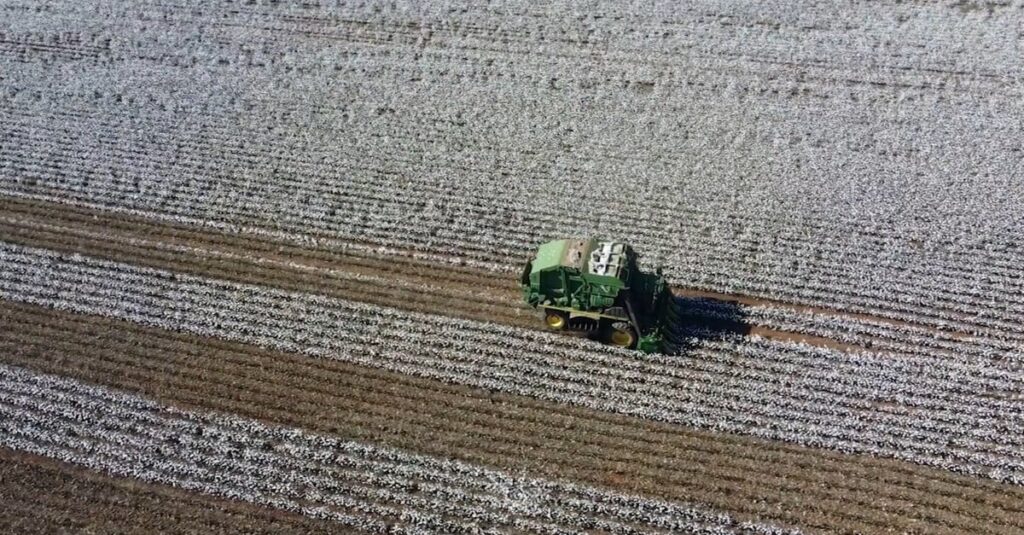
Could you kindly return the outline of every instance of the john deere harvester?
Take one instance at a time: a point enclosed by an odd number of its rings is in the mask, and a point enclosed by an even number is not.
[[[584,331],[612,345],[649,352],[661,351],[664,338],[675,315],[673,300],[659,269],[654,273],[643,273],[638,267],[636,253],[627,243],[596,239],[561,239],[542,244],[533,259],[526,265],[521,277],[521,283],[526,303],[543,311],[545,325],[552,330]]]

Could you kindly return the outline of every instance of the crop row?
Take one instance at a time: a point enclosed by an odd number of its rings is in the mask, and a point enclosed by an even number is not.
[[[100,320],[96,317],[38,311],[34,314],[7,324],[18,333],[4,361],[146,394],[153,392],[170,402],[210,408],[283,423],[500,467],[523,466],[556,477],[607,485],[609,471],[625,474],[629,488],[674,501],[715,504],[725,510],[751,514],[750,500],[788,503],[812,500],[815,511],[801,510],[800,526],[865,525],[886,526],[884,508],[875,503],[881,493],[920,504],[919,518],[933,518],[942,511],[970,524],[990,517],[977,507],[999,514],[1004,523],[1018,513],[1017,504],[1001,499],[1006,487],[995,494],[981,482],[932,473],[922,481],[920,471],[908,466],[879,466],[780,447],[726,436],[699,436],[678,428],[669,436],[644,432],[643,426],[621,426],[611,414],[593,413],[581,419],[579,410],[507,396],[501,404],[487,398],[467,398],[459,387],[320,359],[261,355],[259,350],[187,336]],[[982,495],[968,500],[955,499],[966,485],[982,489]],[[793,514],[783,505],[770,517],[793,521]],[[102,343],[91,340],[97,329],[104,333]],[[389,421],[393,427],[380,427],[380,421]]]
[[[2,249],[6,266],[2,292],[6,298],[113,317],[317,356],[346,360],[411,374],[665,421],[854,452],[871,453],[1017,482],[1024,467],[1021,426],[1024,409],[1019,401],[994,399],[986,393],[1011,391],[1021,383],[1019,374],[983,364],[948,362],[894,355],[856,355],[764,341],[705,341],[692,355],[643,357],[542,333],[421,314],[405,313],[328,298],[177,275],[83,258],[72,259],[36,250],[7,246]],[[929,408],[928,413],[896,414],[881,408],[882,400]]]
[[[914,317],[912,316],[908,317],[904,316],[903,318],[908,319],[914,319]],[[1004,335],[1005,337],[1005,334]]]
[[[915,319],[915,316],[910,316],[908,317],[904,316],[904,318]],[[829,292],[818,292],[822,294],[826,294]],[[955,321],[954,324],[955,326]]]
[[[770,526],[741,526],[727,516],[661,502],[607,492],[583,486],[524,477],[445,459],[440,459],[362,443],[345,441],[292,428],[274,427],[226,414],[190,412],[159,405],[144,398],[7,366],[0,366],[0,412],[4,417],[0,438],[4,445],[122,475],[287,509],[338,521],[376,532],[387,532],[389,518],[409,533],[426,530],[460,533],[489,532],[502,527],[554,534],[594,528],[614,533],[639,533],[653,529],[684,530],[705,533],[780,533]]]
[[[501,305],[485,318],[521,326],[524,318],[517,316],[509,281],[500,276],[481,273],[442,272],[447,278],[435,279],[424,277],[425,265],[398,257],[385,260],[365,257],[350,251],[342,255],[321,251],[291,248],[212,233],[206,233],[131,220],[122,221],[108,215],[72,208],[62,209],[46,203],[39,205],[9,200],[3,206],[9,216],[0,220],[10,240],[67,251],[79,251],[125,262],[198,273],[240,281],[267,280],[235,277],[241,273],[241,263],[226,270],[212,267],[202,257],[238,261],[275,275],[275,281],[284,282],[289,275],[300,285],[288,284],[287,288],[307,288],[313,283],[320,291],[348,299],[368,300],[377,304],[422,310],[462,310],[463,303],[478,308],[483,302]],[[1011,356],[1017,345],[990,339],[970,339],[910,325],[867,319],[805,312],[774,306],[727,306],[706,300],[682,299],[683,325],[718,320],[733,321],[736,314],[742,314],[742,321],[785,332],[807,334],[880,350],[955,358],[959,355],[999,355]],[[397,302],[390,294],[400,289],[404,296]],[[364,274],[384,269],[387,277]],[[423,306],[409,307],[412,302],[423,302]],[[485,295],[478,294],[484,286],[489,290]],[[478,313],[462,317],[478,318]]]
[[[805,527],[849,526],[847,530],[865,532],[894,526],[885,512],[892,500],[919,504],[906,522],[940,522],[944,525],[1015,524],[1021,504],[1014,488],[904,463],[797,448],[736,435],[703,432],[515,396],[503,395],[330,360],[276,352],[114,320],[7,302],[0,311],[9,332],[1,339],[6,362],[167,399],[171,404],[197,405],[303,427],[504,468],[527,465],[528,470],[544,469],[547,476],[608,485],[608,471],[623,473],[628,489],[674,501],[714,504],[715,508],[764,517],[749,501],[777,503],[770,518]],[[789,509],[792,503],[802,503],[796,521]],[[394,422],[394,430],[379,427],[380,420]],[[965,494],[965,487],[981,492]]]
[[[126,262],[263,284],[268,280],[265,276],[240,278],[242,264],[249,264],[261,273],[274,273],[274,284],[289,283],[278,287],[307,289],[311,284],[330,295],[416,310],[462,310],[467,306],[476,311],[485,302],[501,306],[482,317],[512,325],[524,325],[509,287],[512,283],[499,275],[455,271],[438,273],[446,277],[428,279],[424,263],[398,257],[374,258],[349,250],[343,254],[275,245],[250,238],[245,240],[232,236],[129,219],[121,221],[109,215],[72,207],[62,208],[46,203],[34,204],[8,199],[3,208],[9,216],[0,220],[9,238],[30,245],[85,253]],[[991,339],[971,339],[910,325],[876,320],[797,311],[788,307],[735,305],[728,306],[707,300],[682,299],[680,304],[685,316],[680,325],[713,321],[735,321],[738,313],[744,322],[785,332],[806,334],[885,351],[956,358],[960,355],[982,355],[991,362],[997,353],[1011,358],[1018,345]],[[231,267],[208,262],[209,258],[242,262]],[[366,275],[384,269],[386,277]],[[473,312],[462,317],[479,318],[481,313]],[[393,294],[398,289],[403,296],[397,302]],[[489,289],[480,296],[481,288]]]
[[[75,153],[76,159],[65,159],[70,153],[62,151],[86,132],[93,134],[96,146],[93,152],[103,151],[105,156],[124,163],[136,163],[173,146],[184,153],[175,154],[175,165],[189,180],[190,185],[205,191],[219,193],[242,186],[239,177],[222,173],[226,169],[250,169],[273,162],[286,172],[275,178],[275,186],[291,193],[312,193],[316,197],[337,197],[337,205],[349,200],[374,204],[422,204],[405,200],[403,194],[411,187],[431,200],[448,193],[451,197],[436,201],[447,210],[464,217],[488,221],[495,217],[494,200],[483,192],[469,189],[454,195],[450,188],[422,177],[393,177],[398,180],[384,180],[389,174],[378,168],[361,165],[352,158],[361,155],[360,151],[342,148],[333,154],[334,159],[341,153],[343,158],[317,163],[295,157],[275,146],[253,146],[240,137],[236,129],[214,124],[205,126],[197,137],[183,138],[160,130],[169,125],[146,123],[128,127],[123,121],[116,123],[92,118],[89,127],[49,129],[33,123],[31,129],[11,125],[11,132],[20,134],[23,140],[38,149],[47,149],[48,158],[35,160],[39,168],[52,167],[46,163],[83,164],[83,173],[73,181],[89,182],[89,177],[97,176],[91,152]],[[553,201],[546,197],[533,204],[516,209],[518,226],[527,221],[542,226],[559,225],[561,220],[549,212],[562,204],[545,206]],[[471,241],[459,241],[460,247],[469,251],[515,255],[522,243],[499,236],[497,243],[488,248]],[[709,213],[687,211],[675,214],[682,217],[670,227],[675,231],[703,227]],[[665,232],[665,226],[652,224],[649,219],[625,212],[619,219],[632,223],[643,234]],[[120,142],[126,128],[146,128],[151,131],[148,140],[140,140],[140,145],[126,146]],[[337,176],[331,171],[341,166],[357,171],[345,176],[344,188],[333,184]],[[131,190],[161,195],[167,191],[148,189],[141,183]],[[732,224],[751,223],[734,214],[726,218]],[[227,205],[218,205],[219,213],[239,215]],[[749,243],[747,236],[739,235],[731,245]],[[220,157],[215,166],[203,157],[216,154]],[[776,241],[786,242],[790,234],[785,233],[772,237]],[[6,109],[6,113],[21,117],[21,110]],[[400,222],[403,231],[413,229],[410,224]],[[394,155],[399,163],[415,163]],[[794,246],[807,243],[797,237]],[[12,152],[8,155],[15,158],[22,153]],[[544,237],[531,232],[531,238]],[[813,228],[816,222],[803,223]],[[34,123],[39,117],[30,115]]]
[[[969,382],[963,383],[964,388],[968,389],[974,387],[984,387],[991,388],[995,387],[1003,389],[1013,387],[1006,384],[1007,377],[1015,377],[1012,375],[993,375],[981,374],[981,372],[986,370],[980,370],[973,375],[982,375],[995,382],[990,384],[980,384],[976,385]],[[429,323],[414,320],[408,323],[407,329],[418,332],[424,328],[429,328]],[[270,308],[273,308],[277,306],[273,300],[268,300],[260,299],[260,305]],[[475,339],[481,342],[485,342],[491,333],[487,331],[481,331],[480,337],[475,337]],[[513,359],[520,355],[506,350],[499,350],[506,358]],[[940,374],[945,374],[938,376],[943,377],[949,376],[941,367],[927,373]],[[643,375],[642,370],[630,375],[630,377],[636,380],[640,379]],[[891,371],[900,371],[897,369],[892,369],[893,362],[883,365],[883,369]],[[621,376],[621,370],[608,371],[607,376]],[[222,314],[215,310],[211,311],[212,317],[224,317]],[[200,302],[193,302],[190,306],[202,308],[204,305]],[[577,357],[583,359],[594,359],[585,353]],[[351,321],[351,318],[337,318],[337,321],[342,322],[347,320]],[[129,284],[132,282],[128,279],[121,281],[125,284]],[[607,359],[600,358],[596,362],[602,362]],[[426,325],[426,327],[419,327],[419,325]],[[588,370],[592,373],[594,370]],[[149,303],[154,306],[155,304]]]
[[[645,369],[632,366],[633,370],[625,376],[621,365],[613,368],[578,367],[572,362],[560,363],[557,378],[592,384],[587,378],[597,372],[606,377],[628,378],[633,381],[640,381],[647,376]],[[988,382],[976,384],[961,381],[957,383],[962,386],[963,390],[958,389],[954,392],[971,392],[970,388],[986,388],[1011,389],[1015,386],[1013,382],[1015,376],[1004,374],[993,375],[980,372],[988,370],[980,370],[971,375],[981,377]],[[239,328],[245,328],[229,314],[225,315],[220,309],[211,309],[201,299],[190,301],[184,304],[173,304],[174,308],[182,308],[194,310],[203,310],[209,313],[211,318],[237,323]],[[493,335],[491,330],[474,328],[469,324],[464,324],[465,333],[460,337],[449,342],[458,348],[461,340],[468,340],[483,344],[488,343]],[[398,320],[399,324],[393,328],[410,335],[422,333],[430,329],[433,323],[416,319],[410,320]],[[491,350],[509,362],[533,356],[536,352],[532,351],[524,355],[523,348],[513,349],[496,348]],[[901,373],[903,369],[895,367],[897,361],[892,359],[888,362],[873,366],[869,363],[862,364],[861,375],[871,367],[883,370],[888,374]],[[275,299],[265,299],[258,295],[251,296],[259,306],[272,310],[279,307]],[[596,357],[582,352],[575,356],[577,359],[590,361],[603,366],[609,359],[605,356]],[[948,371],[938,367],[926,373],[945,381],[950,377]],[[356,317],[346,316],[333,317],[329,320],[341,323],[359,321]],[[132,284],[131,278],[118,273],[111,275],[122,284],[128,285]],[[117,295],[98,288],[95,292],[104,292],[108,298]],[[154,295],[173,291],[171,287],[166,287]],[[190,294],[210,294],[199,288]],[[157,302],[147,302],[146,306],[153,307],[159,306]],[[671,368],[661,373],[673,377]],[[515,334],[518,339],[523,334],[509,331],[510,336]],[[940,398],[936,401],[941,403],[953,400]],[[340,333],[339,336],[351,336],[351,333]],[[291,328],[285,325],[274,325],[278,327]],[[287,314],[288,310],[280,310],[281,313]],[[550,350],[558,350],[554,346]]]
[[[420,206],[423,201],[410,202],[402,195],[411,187],[446,208],[448,212],[498,225],[495,200],[486,192],[466,187],[456,195],[448,185],[437,183],[434,177],[396,176],[396,180],[383,180],[391,175],[378,168],[361,165],[357,158],[366,156],[365,152],[344,147],[332,151],[328,159],[313,163],[308,157],[300,158],[277,146],[259,146],[247,143],[234,127],[216,124],[205,125],[198,138],[183,138],[167,133],[171,123],[128,124],[92,118],[80,132],[66,127],[39,136],[40,126],[34,123],[32,131],[11,127],[35,147],[65,147],[87,132],[99,135],[95,140],[99,148],[112,155],[129,155],[125,161],[136,161],[138,156],[152,155],[171,145],[184,152],[176,155],[176,165],[212,190],[233,189],[241,184],[235,176],[219,174],[225,165],[212,166],[204,157],[214,154],[244,170],[275,162],[280,173],[274,183],[293,193],[309,192],[321,196],[356,195],[351,199],[379,203],[404,203]],[[755,219],[743,214],[722,214],[713,210],[675,206],[656,196],[646,205],[656,212],[673,212],[672,224],[627,211],[617,217],[654,242],[670,241],[681,232],[688,234],[707,229],[709,220],[725,227],[738,229],[766,223],[779,230],[770,240],[773,246],[791,252],[806,248],[808,231],[831,235],[851,229],[829,220],[808,220],[769,214],[767,219]],[[981,269],[996,269],[993,281],[1020,285],[1016,269],[1022,253],[1010,244],[964,245],[956,241],[941,244],[941,250],[927,252],[929,260],[939,261],[953,277],[978,276],[977,266],[968,266],[983,252],[989,261]],[[854,232],[861,238],[852,242],[816,244],[815,249],[829,256],[847,253],[846,262],[860,262],[866,253],[877,249],[899,250],[907,247],[905,234],[875,235],[883,229],[869,227]],[[550,197],[542,197],[535,202],[515,209],[516,224],[533,223],[542,228],[562,223],[557,214],[565,204]],[[137,145],[126,147],[121,142],[128,129],[147,128],[151,135]],[[738,245],[741,252],[762,242],[740,232],[730,240],[729,246]],[[943,276],[926,265],[907,264],[904,269],[930,277]],[[345,176],[344,188],[336,185],[337,168],[342,166],[356,171]],[[521,243],[497,240],[511,247],[495,249],[502,254],[516,254]],[[620,195],[591,192],[602,202],[620,201]],[[413,165],[415,161],[402,160],[402,154],[390,154],[388,160]],[[389,131],[386,138],[393,140],[410,134]],[[488,250],[468,241],[464,246],[479,251]],[[865,247],[850,254],[849,245]],[[810,265],[815,265],[816,258],[803,258]],[[832,268],[843,268],[847,265],[825,264]],[[544,237],[526,229],[533,238]],[[7,113],[18,115],[20,110],[10,109]],[[881,257],[874,260],[891,261],[892,257]],[[936,285],[923,278],[922,285]]]

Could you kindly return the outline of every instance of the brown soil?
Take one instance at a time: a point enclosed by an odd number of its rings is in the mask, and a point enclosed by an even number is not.
[[[409,258],[393,257],[382,258],[350,251],[309,250],[265,240],[199,231],[185,227],[168,226],[75,208],[0,200],[0,233],[5,241],[66,252],[73,252],[127,263],[297,291],[315,293],[409,310],[534,328],[539,322],[533,311],[521,305],[516,286],[492,274],[430,266]]]
[[[798,311],[858,320],[882,323],[898,327],[912,327],[946,335],[954,338],[965,339],[971,337],[968,334],[934,328],[926,325],[879,316],[852,312],[839,311],[823,307],[796,304],[783,301],[744,295],[716,292],[690,288],[674,287],[673,292],[677,295],[696,298],[702,298],[724,303],[734,303],[752,306],[765,306],[780,307]],[[812,345],[819,345],[811,342],[806,342]]]
[[[0,361],[138,393],[178,406],[225,411],[266,421],[492,466],[673,500],[706,504],[749,520],[762,519],[807,529],[842,532],[1024,533],[1024,489],[893,460],[850,455],[692,429],[407,376],[355,365],[265,350],[251,346],[154,329],[115,320],[72,314],[29,305],[0,302]]]
[[[109,476],[47,458],[0,448],[0,533],[182,533],[202,535],[216,533],[335,533],[338,526],[329,522],[225,499],[192,493],[164,485],[154,485],[131,479]]]

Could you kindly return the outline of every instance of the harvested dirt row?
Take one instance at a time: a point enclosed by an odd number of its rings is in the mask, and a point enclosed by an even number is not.
[[[307,292],[426,313],[435,313],[482,321],[492,321],[520,327],[536,327],[539,323],[534,313],[512,300],[498,304],[484,298],[489,290],[478,286],[456,287],[452,282],[443,288],[395,283],[408,280],[394,271],[382,274],[384,280],[355,279],[345,278],[339,274],[354,274],[341,261],[329,268],[303,264],[296,260],[283,260],[225,249],[209,243],[195,242],[178,247],[163,240],[108,232],[96,229],[92,232],[79,226],[55,228],[52,223],[41,220],[20,220],[14,222],[0,215],[0,233],[7,242],[65,252],[84,254],[135,265],[188,273],[249,284],[263,285],[299,292]],[[478,300],[472,293],[477,291],[482,298]]]
[[[892,318],[888,318],[853,312],[841,312],[817,306],[795,304],[782,301],[744,295],[677,287],[672,289],[676,295],[692,298],[702,298],[724,303],[732,303],[750,306],[767,306],[791,309],[800,312],[834,316],[842,318],[874,322],[891,325],[898,327],[910,327],[927,330],[958,339],[965,339],[972,338],[967,334],[953,331],[936,329],[922,324]]]
[[[449,266],[437,267],[412,258],[395,256],[377,257],[364,252],[301,248],[257,237],[222,234],[86,209],[18,199],[0,199],[0,233],[6,241],[60,251],[80,253],[133,264],[297,291],[312,291],[336,297],[404,309],[536,329],[540,326],[535,312],[522,305],[514,279],[497,274],[460,268],[445,274]],[[780,331],[762,326],[737,324],[719,330],[850,351],[864,348],[818,336]],[[679,292],[683,295],[715,299],[711,293]],[[341,274],[365,276],[361,281],[344,278]],[[721,295],[721,301],[737,302],[732,296]]]
[[[196,534],[223,533],[331,533],[338,527],[329,522],[225,499],[193,493],[165,485],[149,484],[133,479],[109,476],[87,469],[47,458],[0,448],[0,530],[9,533],[52,533],[81,532],[104,533],[185,533]]]
[[[518,288],[506,278],[489,272],[471,271],[463,266],[430,264],[427,260],[396,254],[382,255],[365,251],[357,245],[342,249],[331,249],[313,246],[300,247],[254,235],[234,235],[177,224],[152,221],[78,207],[36,202],[8,199],[0,201],[0,215],[8,224],[30,228],[58,228],[72,238],[102,235],[105,240],[121,240],[159,244],[166,249],[193,249],[192,254],[199,254],[204,250],[208,255],[229,258],[243,258],[247,261],[290,265],[295,269],[322,272],[340,272],[374,278],[400,280],[407,284],[437,288],[474,295],[474,301],[485,303],[517,303]]]
[[[749,517],[829,530],[879,532],[893,526],[935,532],[971,531],[986,527],[996,533],[1024,527],[1024,490],[895,461],[812,450],[748,438],[693,431],[679,427],[420,379],[328,360],[312,359],[137,326],[117,321],[57,312],[32,306],[4,303],[2,321],[6,331],[2,344],[4,361],[141,393],[171,403],[215,409],[353,438],[506,468],[525,469],[551,477],[573,480],[675,500],[697,501]]]
[[[384,255],[367,252],[366,248],[378,249],[380,245],[371,243],[355,243],[345,248],[308,245],[301,247],[285,242],[251,234],[239,235],[197,228],[193,226],[98,210],[80,206],[19,198],[0,196],[0,215],[23,218],[27,221],[48,221],[52,224],[63,226],[80,226],[84,230],[102,229],[114,236],[146,237],[171,244],[186,246],[201,244],[215,245],[217,249],[251,257],[262,257],[298,262],[304,265],[324,269],[341,269],[352,272],[378,276],[393,274],[405,280],[424,284],[474,288],[480,300],[508,301],[505,293],[496,298],[481,289],[502,290],[518,296],[518,290],[504,274],[498,274],[452,263],[442,265],[432,264],[418,257],[415,251],[397,251],[393,254]]]

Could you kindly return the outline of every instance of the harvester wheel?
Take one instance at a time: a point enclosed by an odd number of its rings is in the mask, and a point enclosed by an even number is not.
[[[608,343],[614,346],[625,348],[632,348],[636,342],[636,336],[634,330],[627,324],[617,322],[611,325],[607,333],[606,338]]]
[[[564,330],[567,325],[567,319],[563,313],[556,311],[549,310],[545,312],[545,325],[552,330]]]

